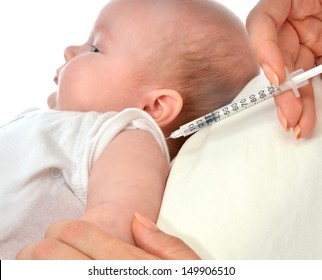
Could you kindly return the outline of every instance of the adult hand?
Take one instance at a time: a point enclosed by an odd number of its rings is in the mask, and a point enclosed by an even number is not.
[[[273,84],[278,85],[282,83],[285,79],[285,65],[290,72],[302,68],[306,70],[322,63],[322,0],[261,0],[249,14],[246,25],[259,62],[266,76]],[[310,136],[316,124],[316,117],[313,88],[311,84],[300,89],[301,98],[297,98],[292,91],[280,95],[275,98],[279,119],[282,125],[287,131],[292,128],[296,138],[304,138]]]
[[[17,255],[17,259],[99,259],[156,259],[199,259],[198,255],[181,240],[165,233],[160,230],[150,221],[136,213],[132,226],[133,235],[138,247],[133,246],[115,238],[101,229],[83,220],[69,221],[65,221],[55,224],[49,228],[43,241],[29,245],[22,249]]]

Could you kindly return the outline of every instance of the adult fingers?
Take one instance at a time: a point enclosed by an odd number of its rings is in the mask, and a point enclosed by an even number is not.
[[[92,259],[121,259],[119,260],[128,259],[157,259],[157,257],[145,252],[141,249],[131,245],[116,238],[99,228],[83,220],[75,220],[77,221],[61,222],[50,227],[46,234],[46,238],[58,240],[64,243]]]
[[[302,100],[296,96],[292,90],[290,90],[276,97],[275,101],[277,108],[279,120],[283,127],[287,131],[291,128],[295,127],[298,123],[300,119],[302,113],[303,107]],[[290,73],[297,69],[295,64],[298,59],[299,54],[300,50],[300,44],[298,36],[295,30],[291,24],[286,21],[279,29],[278,35],[279,41],[278,45],[282,53],[286,69],[284,67],[284,72],[288,71]]]
[[[307,86],[303,87],[299,90],[301,95],[302,109],[302,113],[299,120],[298,124],[294,129],[294,134],[296,138],[305,138],[309,137],[312,133],[316,125],[317,121],[316,112],[315,99],[314,92],[311,80]],[[305,46],[301,46],[298,58],[296,65],[297,68],[302,68],[305,70],[315,67],[315,61],[314,54]]]
[[[317,122],[316,113],[312,83],[309,84],[301,89],[301,96],[303,107],[303,111],[301,117],[297,126],[295,126],[293,130],[295,138],[299,139],[301,138],[305,138],[310,137],[315,127]]]
[[[293,26],[296,30],[300,39],[302,45],[303,45],[310,49],[311,52],[317,57],[321,57],[322,55],[322,11],[321,13],[321,18],[320,18],[316,16],[308,16],[303,20],[290,20]],[[322,3],[321,5],[321,10],[322,8]]]
[[[278,0],[261,0],[249,14],[246,22],[246,26],[254,49],[258,60],[266,76],[273,84],[278,85],[285,80],[285,73],[284,68],[285,64],[283,56],[278,44],[278,31],[287,18],[291,8],[291,0],[286,0],[282,1]]]
[[[162,259],[174,260],[175,259],[187,259],[196,260],[200,258],[191,248],[180,239],[173,236],[165,233],[156,227],[156,225],[149,220],[137,213],[136,212],[135,217],[132,226],[132,230],[137,246],[143,249],[143,250],[161,258]]]
[[[78,251],[62,242],[55,240],[50,239],[46,239],[39,242],[31,244],[25,247],[17,254],[16,259],[21,260],[25,260],[29,259],[36,260],[88,260],[91,259],[86,255]]]
[[[285,129],[293,128],[294,135],[297,139],[301,138],[305,138],[309,137],[312,133],[315,127],[317,121],[316,117],[316,113],[314,93],[311,81],[309,81],[309,84],[299,89],[300,94],[300,98],[296,97],[292,91],[278,95],[275,99],[278,109],[278,114],[280,121]],[[308,48],[301,46],[299,52],[295,67],[297,69],[301,68],[305,71],[315,66],[314,63],[314,56]]]

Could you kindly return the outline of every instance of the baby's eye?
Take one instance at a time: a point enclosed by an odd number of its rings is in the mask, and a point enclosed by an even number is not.
[[[91,47],[92,47],[90,51],[93,52],[100,52],[100,50],[96,47],[92,45]]]

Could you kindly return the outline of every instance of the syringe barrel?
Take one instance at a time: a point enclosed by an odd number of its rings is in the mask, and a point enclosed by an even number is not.
[[[173,135],[178,135],[175,138],[182,136],[187,136],[198,131],[203,128],[223,120],[255,105],[269,99],[273,97],[282,91],[271,83],[270,85],[258,91],[251,95],[240,99],[241,100],[234,101],[230,104],[226,106],[220,108],[199,118],[192,121],[180,127],[180,129],[176,131]]]
[[[253,106],[269,99],[281,93],[290,89],[293,89],[294,93],[298,93],[299,94],[297,89],[303,86],[308,83],[308,79],[313,77],[322,73],[322,64],[305,72],[301,69],[291,73],[286,72],[287,76],[287,80],[278,88],[272,84],[257,92],[247,97],[241,99],[237,101],[234,101],[230,104],[192,121],[182,126],[177,130],[170,134],[170,138],[177,138],[183,136],[184,137],[196,132],[205,127],[210,126],[214,123],[221,121],[227,118]]]

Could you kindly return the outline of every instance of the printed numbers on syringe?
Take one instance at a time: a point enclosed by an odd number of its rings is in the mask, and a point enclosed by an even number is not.
[[[196,120],[192,122],[188,125],[190,131],[198,130],[206,126],[205,123],[209,126],[213,123],[218,122],[238,113],[255,105],[262,102],[267,100],[273,97],[277,94],[280,93],[280,89],[274,86],[275,85],[271,85],[263,89],[256,93],[237,101],[232,103],[206,115],[201,118]]]

